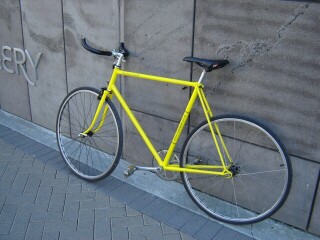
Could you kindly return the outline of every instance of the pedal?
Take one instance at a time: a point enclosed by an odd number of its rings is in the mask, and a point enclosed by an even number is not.
[[[130,176],[135,172],[136,168],[136,166],[134,165],[130,165],[124,172],[124,177],[126,178]]]

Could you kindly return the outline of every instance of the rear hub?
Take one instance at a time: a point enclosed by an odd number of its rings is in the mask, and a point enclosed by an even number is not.
[[[230,166],[229,171],[233,174],[231,175],[235,176],[240,173],[240,166],[239,166],[235,164],[231,165],[233,166]]]

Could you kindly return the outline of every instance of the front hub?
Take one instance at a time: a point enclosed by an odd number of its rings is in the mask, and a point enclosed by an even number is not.
[[[92,137],[94,133],[93,131],[89,131],[87,134],[83,133],[80,133],[78,136],[82,138],[88,137],[86,136]]]

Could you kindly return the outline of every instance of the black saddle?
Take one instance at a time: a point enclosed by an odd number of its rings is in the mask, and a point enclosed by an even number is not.
[[[223,67],[229,63],[229,61],[227,60],[211,60],[198,58],[192,57],[185,57],[182,61],[193,62],[197,64],[201,67],[205,69],[206,72],[210,72],[213,70],[215,70]]]

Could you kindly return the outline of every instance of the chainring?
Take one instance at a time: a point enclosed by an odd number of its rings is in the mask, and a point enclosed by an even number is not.
[[[169,171],[161,170],[156,173],[159,177],[167,181],[172,181],[176,180],[180,177],[180,173],[178,172]],[[175,153],[173,153],[169,161],[169,164],[179,164],[179,159]],[[159,155],[163,160],[167,153],[167,150],[161,150],[159,151],[158,152]],[[153,167],[160,167],[154,157],[152,160],[152,163]]]

